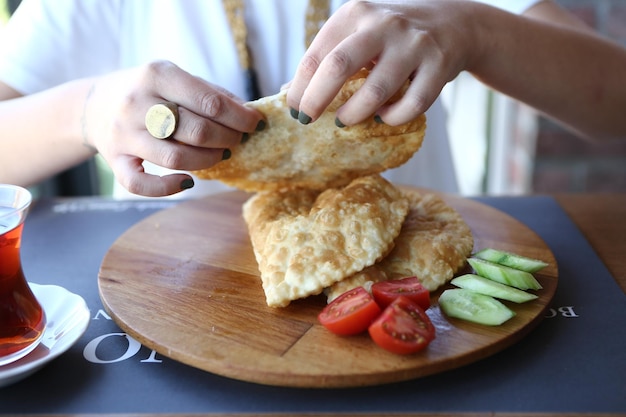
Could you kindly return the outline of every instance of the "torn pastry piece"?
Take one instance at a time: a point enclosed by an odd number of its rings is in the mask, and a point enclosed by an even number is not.
[[[467,258],[471,253],[473,246],[473,236],[471,230],[460,214],[436,194],[410,191],[404,193],[409,200],[410,210],[404,221],[400,234],[394,241],[395,245],[393,249],[386,257],[363,274],[357,274],[346,279],[346,283],[337,283],[324,291],[330,301],[345,291],[360,285],[370,285],[377,280],[394,279],[416,276],[429,291],[433,291],[450,280],[459,269],[464,266]],[[377,272],[372,273],[373,267]]]
[[[286,306],[293,300],[320,293],[325,288],[381,260],[392,248],[409,208],[408,201],[398,189],[377,174],[356,179],[344,188],[329,189],[320,193],[309,189],[263,192],[255,194],[243,205],[243,216],[247,224],[255,256],[260,270],[262,283],[268,306],[275,307]]]
[[[357,125],[340,128],[335,125],[336,111],[364,82],[368,71],[362,70],[348,81],[319,119],[305,126],[292,117],[286,101],[286,91],[247,104],[263,113],[267,123],[265,129],[251,134],[247,141],[231,149],[231,157],[210,168],[193,172],[200,179],[217,179],[224,183],[246,191],[280,190],[286,188],[302,188],[322,190],[344,186],[356,178],[382,172],[405,163],[421,147],[426,127],[424,114],[409,123],[398,126],[391,126],[375,122],[373,117]],[[397,101],[404,90],[389,101]]]

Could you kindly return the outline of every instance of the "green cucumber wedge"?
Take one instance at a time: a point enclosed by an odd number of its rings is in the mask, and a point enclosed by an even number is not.
[[[475,257],[506,266],[531,273],[536,272],[544,268],[548,265],[546,262],[536,259],[530,258],[504,251],[490,248],[486,248],[472,255]]]
[[[443,312],[448,316],[480,324],[494,326],[500,325],[515,316],[515,312],[493,297],[460,288],[446,290],[440,295],[438,303]]]
[[[523,303],[538,298],[537,295],[529,293],[507,285],[473,274],[466,274],[455,278],[450,282],[455,286],[482,294],[491,296],[500,299],[511,301],[517,303]]]
[[[531,273],[498,264],[477,258],[468,258],[468,262],[476,272],[477,275],[523,290],[537,290],[543,288]]]

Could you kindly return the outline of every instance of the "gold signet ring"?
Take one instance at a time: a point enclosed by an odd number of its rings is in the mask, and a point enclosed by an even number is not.
[[[178,107],[175,103],[167,102],[152,105],[148,110],[145,117],[145,125],[149,133],[154,137],[158,139],[168,139],[173,135],[176,129],[179,117],[178,111]]]

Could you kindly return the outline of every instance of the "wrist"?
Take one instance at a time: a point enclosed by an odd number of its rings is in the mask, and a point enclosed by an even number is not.
[[[466,65],[465,69],[472,73],[480,73],[482,68],[489,60],[492,53],[495,49],[498,36],[502,36],[502,32],[495,28],[495,23],[499,17],[503,12],[495,8],[478,2],[471,1],[467,3],[467,16],[465,17],[468,24],[465,35],[466,35],[469,43],[467,50]]]
[[[80,134],[83,146],[87,148],[92,152],[97,153],[97,149],[93,143],[89,133],[89,127],[87,114],[90,106],[92,95],[96,85],[95,81],[92,81],[83,101],[82,111],[80,117]]]

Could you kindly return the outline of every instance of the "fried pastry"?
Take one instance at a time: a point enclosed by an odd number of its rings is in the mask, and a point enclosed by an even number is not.
[[[402,165],[421,147],[426,127],[424,114],[409,123],[398,126],[391,126],[375,122],[373,117],[357,125],[338,128],[335,124],[335,112],[364,83],[367,71],[363,70],[346,82],[334,100],[317,121],[305,126],[290,115],[290,110],[286,102],[286,91],[246,104],[264,114],[267,124],[263,131],[252,133],[247,141],[232,149],[231,157],[210,168],[193,172],[200,179],[214,179],[246,191],[280,190],[287,188],[302,188],[322,190],[344,186],[356,178],[378,173]],[[402,95],[404,89],[389,101],[394,102]]]
[[[371,287],[374,283],[388,280],[387,274],[376,264],[371,266],[370,266],[359,272],[336,283],[331,286],[324,289],[324,294],[326,295],[328,304],[331,302],[340,295],[354,288],[361,286],[370,291]]]
[[[320,293],[325,288],[381,260],[391,249],[409,209],[408,201],[397,188],[378,175],[357,178],[344,188],[330,189],[320,192],[308,189],[260,192],[250,198],[243,206],[243,216],[247,224],[254,252],[259,268],[267,304],[272,307],[286,306],[293,300]]]
[[[410,276],[417,276],[429,291],[433,291],[450,280],[456,271],[464,265],[473,247],[473,238],[471,230],[458,212],[448,205],[439,197],[432,193],[406,192],[410,202],[410,210],[404,222],[400,235],[396,240],[394,249],[379,265],[392,279]]]
[[[346,279],[345,283],[340,282],[326,289],[325,293],[330,301],[345,291],[360,285],[368,285],[386,278],[395,279],[412,276],[416,276],[429,291],[433,291],[450,280],[453,276],[465,263],[473,248],[473,238],[471,230],[458,212],[433,193],[420,193],[416,191],[409,191],[404,194],[409,200],[410,210],[404,221],[400,234],[394,241],[395,245],[392,251],[381,261],[376,264],[364,274],[360,273]]]

